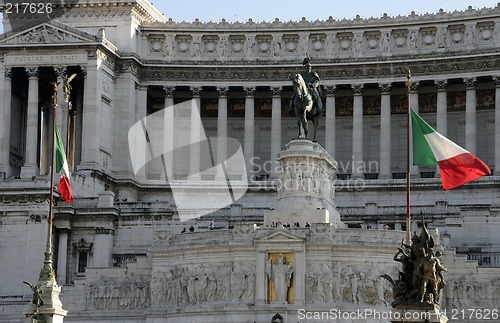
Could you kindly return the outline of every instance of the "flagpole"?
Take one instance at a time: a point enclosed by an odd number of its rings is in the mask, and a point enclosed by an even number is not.
[[[406,211],[406,241],[407,245],[411,245],[411,219],[410,196],[410,143],[411,109],[411,101],[410,103],[411,95],[411,69],[407,69],[407,80],[406,84],[407,90],[407,100],[408,104],[407,115],[407,143],[406,147],[407,149],[406,153],[407,157],[406,184],[406,204],[407,202]]]
[[[49,203],[48,226],[47,240],[45,254],[44,265],[40,273],[39,279],[39,283],[50,281],[55,282],[55,273],[53,268],[52,255],[52,241],[53,219],[54,186],[55,150],[55,131],[56,121],[57,99],[57,89],[58,85],[56,81],[53,83],[53,89],[54,91],[52,97],[53,114],[52,119],[52,141],[51,154],[52,158],[51,161],[50,184]]]

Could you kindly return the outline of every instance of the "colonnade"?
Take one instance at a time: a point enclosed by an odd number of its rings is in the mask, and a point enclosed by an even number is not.
[[[40,93],[37,67],[29,67],[25,69],[28,79],[24,157],[20,174],[21,178],[32,178],[40,173],[40,167],[48,171],[46,153],[51,144],[47,142],[48,136],[46,132],[49,127],[49,115],[43,110],[43,125],[39,119],[39,102]],[[89,74],[95,82],[98,78],[97,71],[87,73],[87,67],[81,67],[84,78],[83,119],[81,149],[82,162],[90,161],[99,163],[100,117],[97,99],[100,95],[94,83],[87,80]],[[391,167],[391,97],[393,82],[376,83],[380,96],[380,124],[379,167],[377,177],[382,180],[392,178]],[[11,171],[9,165],[12,101],[12,67],[0,66],[1,71],[0,85],[2,89],[0,128],[0,174],[6,178]],[[352,171],[351,178],[363,178],[364,153],[363,144],[364,139],[363,132],[364,113],[363,98],[365,89],[368,84],[354,83],[349,86],[353,97],[352,122]],[[476,78],[463,78],[466,99],[464,119],[465,125],[465,149],[476,154],[478,140],[477,133]],[[255,155],[256,126],[255,105],[256,86],[244,86],[244,137],[242,141],[243,152],[247,162]],[[275,154],[284,148],[282,144],[282,100],[289,100],[283,94],[283,86],[271,86],[269,89],[272,103],[271,112],[270,151],[269,160],[274,161]],[[326,111],[324,147],[332,156],[336,157],[337,144],[336,131],[336,102],[337,86],[324,80],[323,84]],[[436,117],[436,130],[447,137],[448,129],[447,79],[434,80],[437,98]],[[228,136],[228,95],[231,85],[216,87],[218,97],[217,136],[222,139]],[[147,115],[148,85],[138,84],[135,95],[136,103],[135,122]],[[500,139],[500,122],[495,122],[494,165],[489,165],[498,172],[500,168]],[[495,88],[495,120],[500,120],[500,82],[498,77],[493,77]],[[163,89],[165,96],[164,106],[173,106],[177,87],[165,85]],[[64,68],[55,66],[54,72],[58,82],[59,105],[63,106],[62,78],[65,72]],[[199,152],[192,151],[189,163],[189,174],[197,174],[200,167]],[[204,88],[201,84],[189,88],[197,107],[201,106]],[[57,120],[62,132],[62,137],[66,138],[67,109],[60,109]],[[419,92],[418,81],[411,88],[411,105],[414,110],[418,111]],[[217,149],[217,160],[224,160],[228,149]],[[200,133],[193,133],[198,127],[191,127],[193,140],[200,137]],[[413,175],[418,176],[418,167],[412,167],[411,171]],[[165,129],[172,129],[173,125],[165,124]],[[224,174],[215,174],[215,178],[222,178]],[[272,177],[278,176],[275,171],[268,175]],[[172,122],[172,118],[167,117],[165,122]],[[342,85],[342,91],[346,91],[346,85]],[[373,84],[369,84],[370,90],[374,88]],[[42,139],[38,142],[40,130]]]

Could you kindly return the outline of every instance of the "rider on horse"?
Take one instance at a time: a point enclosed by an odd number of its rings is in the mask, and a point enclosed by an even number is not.
[[[322,107],[322,101],[320,97],[319,90],[319,84],[320,80],[319,76],[316,72],[312,72],[311,65],[311,60],[309,56],[303,59],[302,65],[304,66],[304,72],[300,73],[306,84],[307,85],[311,95],[313,98],[314,105],[317,109],[318,114],[321,115]],[[293,110],[293,103],[295,99],[293,95],[290,102],[289,110],[288,110],[290,114]]]

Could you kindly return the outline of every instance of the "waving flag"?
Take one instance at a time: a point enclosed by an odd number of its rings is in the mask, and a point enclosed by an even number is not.
[[[465,184],[485,175],[491,174],[490,168],[482,161],[474,155],[440,134],[421,118],[418,114],[411,110],[413,141],[413,164],[417,166],[426,166],[439,165],[444,190],[449,190]]]
[[[56,125],[56,132],[55,169],[56,173],[60,173],[61,176],[58,188],[59,191],[64,200],[69,203],[74,200],[72,193],[72,189],[70,183],[70,174],[63,143],[61,139],[60,133],[58,128]]]

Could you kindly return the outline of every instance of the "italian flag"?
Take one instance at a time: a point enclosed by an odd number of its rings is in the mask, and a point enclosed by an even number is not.
[[[59,191],[64,200],[69,203],[74,200],[70,183],[69,173],[69,169],[63,144],[57,124],[55,130],[56,131],[55,168],[56,173],[60,173],[60,180],[58,188]]]
[[[440,134],[421,118],[418,114],[411,110],[413,141],[413,164],[417,166],[426,166],[439,165],[442,180],[443,190],[449,190],[472,181],[480,177],[491,174],[490,168],[482,161],[474,155]]]

